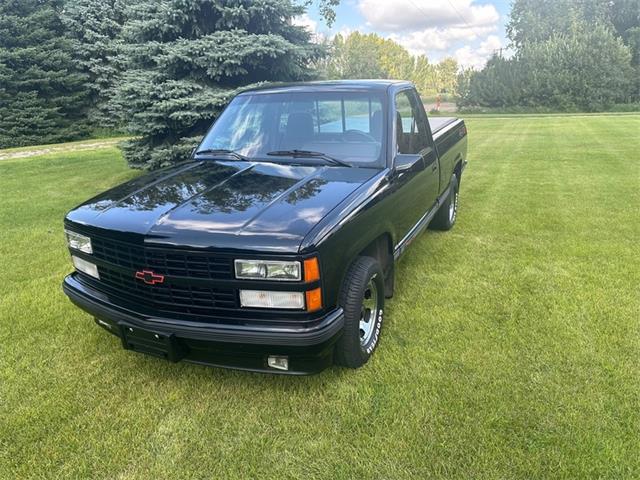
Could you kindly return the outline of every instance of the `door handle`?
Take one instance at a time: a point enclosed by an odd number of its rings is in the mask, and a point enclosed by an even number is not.
[[[434,163],[432,167],[432,171],[436,171],[438,170],[438,166],[437,161],[435,162]]]

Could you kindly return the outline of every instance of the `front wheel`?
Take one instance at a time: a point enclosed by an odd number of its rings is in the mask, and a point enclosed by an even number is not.
[[[384,292],[384,277],[383,272],[379,264],[374,258],[361,256],[357,258],[349,268],[340,295],[340,303],[344,311],[344,325],[343,334],[336,344],[335,351],[335,360],[337,364],[350,368],[357,368],[365,364],[370,358],[378,344],[381,330],[385,297]]]
[[[457,218],[459,195],[459,182],[457,176],[454,174],[451,179],[449,193],[447,197],[440,207],[433,219],[429,225],[430,229],[447,231],[451,229],[454,225]]]

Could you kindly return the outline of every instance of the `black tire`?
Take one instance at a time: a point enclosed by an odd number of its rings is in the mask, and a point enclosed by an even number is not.
[[[357,368],[365,364],[374,352],[378,344],[381,330],[385,297],[384,292],[384,274],[379,264],[374,258],[362,256],[357,258],[350,266],[345,278],[340,294],[340,304],[344,311],[344,323],[343,333],[335,347],[335,363],[350,368]],[[366,329],[361,330],[361,319]],[[374,313],[373,304],[376,309]],[[369,308],[364,308],[368,304]]]
[[[429,225],[429,229],[445,231],[450,230],[455,224],[457,217],[459,197],[459,182],[457,177],[454,173],[450,181],[450,189],[449,194],[446,199],[440,207],[433,219]]]

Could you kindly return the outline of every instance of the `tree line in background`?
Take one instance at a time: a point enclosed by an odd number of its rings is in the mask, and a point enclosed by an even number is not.
[[[421,96],[428,97],[443,93],[453,95],[457,93],[457,78],[459,67],[457,61],[452,58],[446,58],[436,64],[430,62],[425,55],[412,56],[406,49],[396,42],[390,39],[385,39],[374,33],[365,34],[358,32],[354,32],[346,36],[337,35],[329,42],[325,43],[326,48],[329,53],[318,64],[319,73],[323,78],[334,79],[353,79],[362,78],[375,79],[380,78],[409,80],[415,84]]]
[[[510,109],[517,108],[568,111],[600,111],[613,108],[624,109],[624,105],[640,101],[640,5],[637,0],[514,0],[506,32],[515,52],[511,58],[505,59],[498,55],[493,56],[480,72],[465,71],[460,74],[458,86],[459,106],[470,110],[487,108]]]
[[[292,81],[319,78],[398,78],[412,80],[424,97],[447,92],[458,97],[463,109],[516,107],[590,111],[606,109],[615,104],[640,101],[640,13],[637,0],[515,0],[507,32],[516,54],[507,59],[495,55],[481,71],[460,70],[455,60],[448,58],[434,65],[424,55],[414,56],[394,41],[372,34],[354,33],[318,43],[313,41],[309,32],[291,21],[314,3],[329,23],[335,18],[335,0],[0,0],[0,148],[78,139],[102,130],[124,129],[135,138],[124,145],[123,152],[131,166],[156,168],[183,160],[230,98],[242,88],[267,81]]]
[[[235,0],[0,0],[0,148],[79,139],[96,132],[123,129],[136,138],[123,144],[124,155],[132,166],[158,167],[183,160],[230,98],[241,88],[266,81],[291,81],[318,78],[403,78],[413,80],[422,94],[455,93],[458,64],[450,58],[434,66],[424,56],[412,57],[401,45],[373,34],[363,35],[356,32],[344,38],[338,34],[331,42],[312,43],[309,31],[292,24],[291,19],[303,13],[310,4],[315,3],[329,24],[333,21],[338,0]]]

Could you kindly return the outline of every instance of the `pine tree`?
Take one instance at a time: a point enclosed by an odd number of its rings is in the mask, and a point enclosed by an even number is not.
[[[70,42],[66,36],[59,14],[62,8],[62,0],[2,0],[0,4],[0,148],[5,147],[54,142],[78,138],[85,134],[87,129],[84,120],[87,98],[82,74],[78,71],[72,58]]]
[[[71,0],[66,3],[62,18],[71,39],[74,57],[79,67],[86,76],[86,86],[89,93],[91,106],[88,117],[90,124],[95,127],[110,128],[119,126],[122,121],[119,111],[110,108],[110,101],[113,96],[115,87],[123,70],[123,60],[119,54],[119,40],[123,26],[126,20],[126,0]]]
[[[310,78],[309,64],[320,54],[320,48],[310,42],[310,35],[305,29],[292,25],[291,18],[304,12],[304,7],[287,0],[143,0],[130,7],[127,13],[128,21],[123,30],[123,54],[127,59],[127,69],[119,83],[114,100],[115,107],[121,109],[128,120],[128,130],[138,138],[123,144],[123,151],[130,165],[137,167],[156,168],[185,160],[193,147],[230,98],[243,87],[265,81],[292,81]]]

